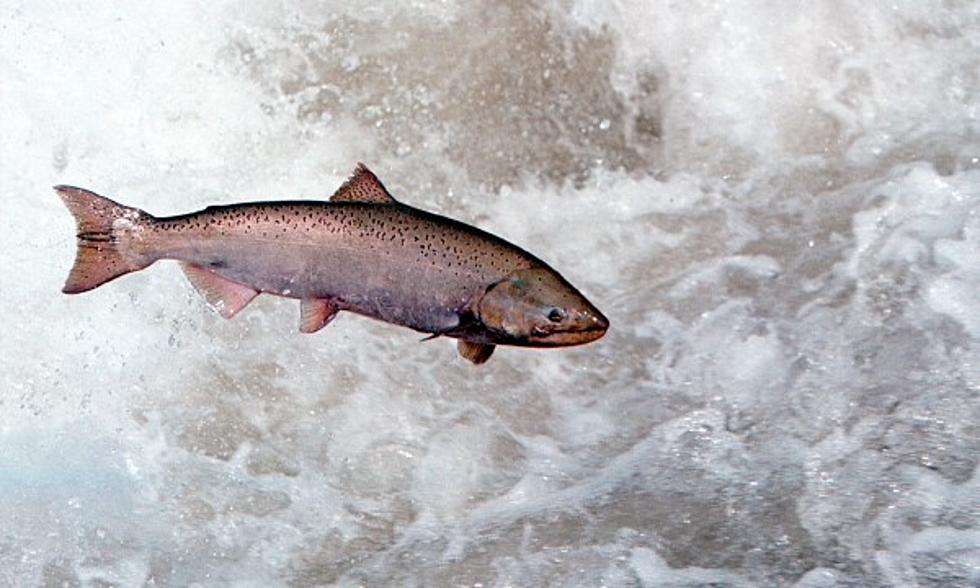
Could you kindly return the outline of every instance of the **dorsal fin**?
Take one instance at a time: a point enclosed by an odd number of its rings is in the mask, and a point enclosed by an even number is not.
[[[351,176],[334,194],[329,200],[333,202],[362,202],[385,203],[396,203],[395,199],[391,196],[377,177],[363,163],[359,163]]]

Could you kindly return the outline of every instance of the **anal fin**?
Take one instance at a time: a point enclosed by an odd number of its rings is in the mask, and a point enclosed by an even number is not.
[[[224,278],[203,266],[188,262],[179,262],[190,283],[222,317],[230,319],[249,303],[259,292],[252,288]]]
[[[336,315],[338,311],[330,304],[329,300],[313,298],[301,300],[301,310],[300,331],[304,333],[313,333],[319,330],[328,324]]]
[[[489,344],[477,343],[464,340],[458,340],[458,350],[460,355],[471,362],[477,365],[484,363],[490,358],[495,348],[495,345]]]

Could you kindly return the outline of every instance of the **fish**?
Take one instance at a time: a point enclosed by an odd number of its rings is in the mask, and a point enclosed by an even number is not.
[[[601,338],[610,326],[607,318],[557,271],[527,251],[479,228],[398,202],[362,162],[328,201],[306,200],[255,202],[210,206],[197,212],[160,218],[81,188],[65,185],[53,187],[77,222],[77,254],[62,291],[67,294],[79,294],[164,259],[178,261],[189,282],[222,317],[232,318],[260,293],[300,299],[300,332],[313,334],[326,326],[341,312],[351,312],[430,335],[423,340],[441,337],[456,338],[459,355],[476,365],[485,363],[499,345],[535,348],[562,347],[585,344]]]

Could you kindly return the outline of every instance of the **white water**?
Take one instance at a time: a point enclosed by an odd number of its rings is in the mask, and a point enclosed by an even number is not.
[[[523,3],[385,2],[351,12],[337,3],[279,2],[49,4],[13,1],[0,6],[0,313],[0,585],[211,585],[970,586],[980,583],[980,6],[969,2],[562,2],[529,8]],[[408,331],[346,315],[315,336],[299,335],[296,302],[260,298],[230,322],[208,311],[173,265],[163,263],[81,296],[58,293],[74,254],[73,224],[49,186],[72,182],[160,215],[188,211],[219,201],[328,196],[360,159],[368,163],[402,200],[487,228],[541,255],[583,290],[613,321],[605,339],[580,349],[539,351],[502,349],[477,369],[457,358],[451,341],[420,342]]]

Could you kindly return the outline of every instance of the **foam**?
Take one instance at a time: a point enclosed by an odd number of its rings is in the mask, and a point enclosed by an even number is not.
[[[780,3],[602,3],[580,0],[563,10],[526,4],[388,3],[354,11],[342,3],[106,5],[56,11],[26,3],[11,7],[0,42],[4,123],[0,175],[0,307],[6,324],[0,351],[0,583],[451,585],[970,585],[977,582],[977,423],[980,166],[977,148],[976,7],[938,3],[814,3],[791,11]],[[297,334],[295,302],[259,297],[231,322],[211,314],[174,265],[163,263],[78,297],[58,293],[73,256],[72,221],[49,187],[64,182],[85,186],[154,214],[186,212],[219,201],[328,196],[362,158],[401,200],[478,224],[544,257],[600,306],[614,326],[598,344],[566,350],[501,349],[479,370],[458,359],[450,341],[420,342],[408,331],[344,315],[313,337]]]

